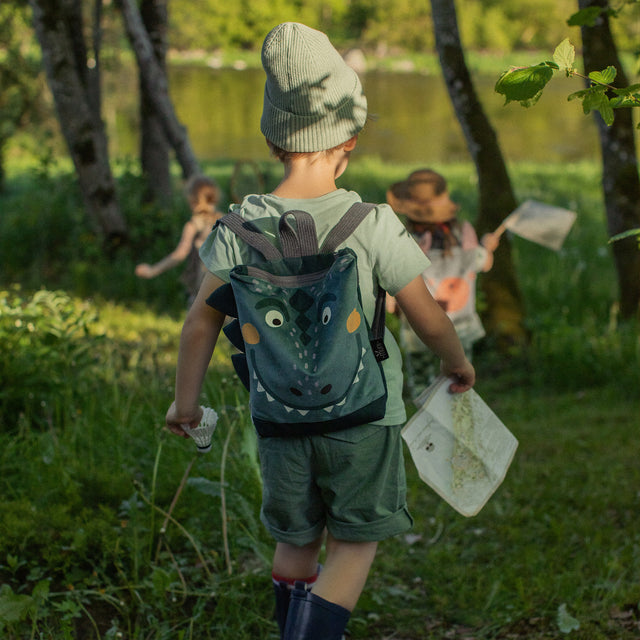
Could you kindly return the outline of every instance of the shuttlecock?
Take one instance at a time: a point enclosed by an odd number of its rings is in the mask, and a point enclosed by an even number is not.
[[[201,407],[203,411],[202,419],[197,427],[191,428],[186,425],[182,425],[182,429],[194,440],[200,453],[205,453],[211,450],[211,440],[217,424],[218,416],[214,409],[207,407]]]

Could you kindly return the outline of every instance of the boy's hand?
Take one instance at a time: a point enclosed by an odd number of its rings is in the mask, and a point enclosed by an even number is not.
[[[185,438],[189,438],[189,435],[183,430],[182,425],[185,425],[193,429],[199,425],[202,418],[203,412],[201,407],[196,407],[191,411],[178,414],[175,401],[173,402],[167,412],[166,417],[166,426],[172,433]]]
[[[452,393],[462,393],[472,388],[475,383],[475,371],[471,363],[467,359],[462,367],[447,368],[443,362],[441,366],[441,370],[442,374],[455,380],[449,385],[449,391]]]

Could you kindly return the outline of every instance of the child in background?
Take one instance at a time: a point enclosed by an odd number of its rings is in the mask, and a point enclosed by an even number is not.
[[[201,175],[197,175],[190,178],[185,187],[185,192],[192,214],[190,220],[185,223],[180,240],[176,248],[168,255],[153,265],[142,263],[136,266],[135,272],[138,277],[149,279],[153,278],[187,260],[186,267],[180,278],[185,287],[188,297],[188,304],[191,305],[197,293],[205,271],[199,256],[199,249],[217,221],[222,215],[216,208],[220,198],[220,189],[213,179]]]
[[[430,292],[451,319],[465,350],[467,358],[471,360],[473,344],[486,334],[476,310],[476,273],[490,271],[493,264],[493,253],[499,244],[499,236],[495,234],[485,234],[480,243],[472,224],[457,218],[459,206],[451,200],[446,181],[442,175],[430,169],[423,169],[412,172],[406,180],[392,185],[387,193],[387,201],[396,212],[405,216],[407,228],[432,264],[423,272],[424,280]],[[406,319],[401,317],[400,334],[401,342],[405,355],[409,393],[415,399],[420,393],[439,373],[438,361],[424,346],[412,330]],[[395,303],[391,298],[386,306],[390,312],[398,312]]]
[[[261,519],[276,542],[272,571],[277,620],[283,640],[339,640],[363,589],[380,540],[407,531],[413,523],[407,508],[401,429],[406,418],[402,394],[401,353],[388,331],[384,339],[390,357],[383,362],[388,392],[385,417],[377,422],[347,427],[330,433],[282,437],[257,436],[263,483]],[[356,193],[337,188],[335,181],[345,170],[367,117],[367,104],[357,74],[346,64],[324,34],[298,23],[284,23],[271,30],[263,43],[262,60],[266,78],[261,129],[272,152],[284,165],[284,177],[272,193],[246,196],[241,204],[232,206],[233,213],[275,237],[281,215],[296,208],[308,212],[314,219],[320,245],[340,218],[360,197]],[[373,209],[345,243],[356,255],[363,311],[370,324],[379,286],[392,293],[419,336],[442,359],[442,372],[452,377],[451,392],[464,392],[474,384],[475,375],[450,320],[430,295],[421,276],[429,262],[388,205],[382,204]],[[218,225],[199,251],[208,271],[182,329],[177,369],[175,399],[165,418],[170,431],[187,438],[182,426],[197,427],[202,414],[199,402],[202,384],[226,316],[206,303],[212,293],[229,281],[229,271],[236,265],[262,261],[262,256],[223,225]],[[324,544],[325,558],[321,572],[317,565]]]

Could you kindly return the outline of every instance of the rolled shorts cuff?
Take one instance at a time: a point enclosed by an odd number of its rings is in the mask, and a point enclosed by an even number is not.
[[[321,522],[303,531],[284,531],[272,526],[261,510],[260,517],[263,524],[275,540],[279,542],[290,544],[297,546],[303,546],[317,540],[322,534],[325,528],[325,523]]]
[[[382,519],[372,522],[347,523],[338,521],[328,518],[327,523],[327,529],[335,539],[353,542],[367,542],[380,541],[405,532],[411,529],[413,525],[413,520],[406,505],[394,513]]]

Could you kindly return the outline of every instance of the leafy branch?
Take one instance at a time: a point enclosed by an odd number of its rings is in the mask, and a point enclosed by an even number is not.
[[[610,66],[603,70],[591,72],[586,76],[578,71],[574,65],[576,56],[575,48],[567,38],[556,47],[552,60],[525,67],[514,67],[502,73],[495,86],[495,91],[505,96],[505,104],[515,101],[526,107],[530,107],[537,103],[545,87],[557,71],[565,73],[567,77],[579,77],[589,82],[588,87],[568,95],[568,100],[581,100],[585,115],[594,110],[598,112],[609,127],[614,121],[614,108],[640,107],[640,84],[634,84],[627,87],[619,88],[612,85],[617,75],[616,67]],[[579,15],[575,14],[572,19]]]
[[[610,65],[600,71],[594,71],[585,76],[575,68],[576,52],[568,37],[555,48],[552,60],[525,67],[514,67],[502,73],[495,86],[495,91],[505,96],[505,105],[514,100],[527,108],[536,104],[548,82],[552,79],[556,71],[565,73],[567,77],[579,77],[587,82],[587,87],[568,96],[568,100],[580,100],[585,114],[595,111],[600,114],[607,126],[611,126],[614,121],[614,110],[618,108],[640,107],[640,83],[620,88],[612,85],[618,73],[616,68]],[[640,0],[621,0],[618,8],[597,6],[587,7],[572,15],[566,23],[570,26],[586,26],[593,27],[602,16],[617,17],[624,6],[636,3]],[[612,237],[609,242],[616,242],[631,236],[637,236],[640,249],[640,228],[625,231]]]

